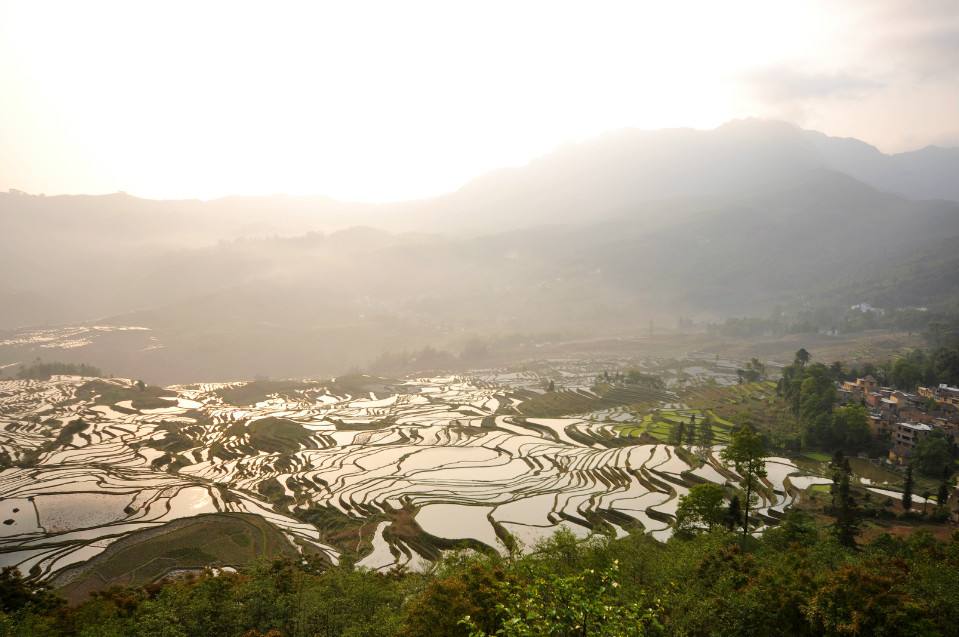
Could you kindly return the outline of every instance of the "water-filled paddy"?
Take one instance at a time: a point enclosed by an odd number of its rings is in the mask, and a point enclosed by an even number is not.
[[[427,505],[421,508],[416,517],[416,521],[425,532],[435,536],[449,539],[472,538],[489,546],[499,548],[500,544],[496,537],[495,532],[487,516],[492,511],[492,507],[451,504],[440,503]]]
[[[219,512],[253,513],[268,521],[300,549],[323,553],[332,561],[360,544],[348,529],[366,529],[359,564],[379,570],[395,563],[421,566],[439,550],[430,542],[467,540],[505,551],[496,527],[527,548],[563,527],[582,538],[597,533],[622,535],[624,526],[665,539],[679,499],[697,479],[724,483],[735,477],[719,471],[718,448],[705,452],[706,464],[694,468],[668,444],[635,444],[637,439],[619,438],[612,425],[631,415],[617,408],[580,418],[524,418],[517,410],[516,388],[534,386],[529,373],[491,374],[483,382],[457,377],[388,381],[368,377],[322,384],[292,383],[281,392],[259,391],[255,384],[207,384],[170,387],[163,397],[138,410],[139,393],[131,380],[99,380],[91,392],[88,379],[64,377],[46,381],[0,381],[0,445],[14,460],[34,455],[32,463],[0,471],[0,523],[0,553],[1,561],[44,576],[103,551],[113,541],[141,528],[159,528],[172,520]],[[761,506],[786,506],[785,479],[796,488],[815,483],[786,459],[771,459],[767,466],[773,499]],[[338,519],[339,534],[332,540],[319,518]],[[232,395],[243,396],[244,404],[229,403]],[[43,410],[43,425],[34,417]]]

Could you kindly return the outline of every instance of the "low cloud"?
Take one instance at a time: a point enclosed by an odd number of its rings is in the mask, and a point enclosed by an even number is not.
[[[751,92],[761,101],[773,106],[783,102],[792,102],[833,97],[846,98],[858,98],[883,86],[879,81],[846,73],[809,73],[786,66],[777,66],[760,69],[747,74],[744,79]]]

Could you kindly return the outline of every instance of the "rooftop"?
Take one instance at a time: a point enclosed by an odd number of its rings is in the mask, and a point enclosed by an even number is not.
[[[933,427],[930,425],[921,423],[901,422],[897,426],[916,431],[932,431]]]

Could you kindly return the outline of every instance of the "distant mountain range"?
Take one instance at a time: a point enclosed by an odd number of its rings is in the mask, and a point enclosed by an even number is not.
[[[429,200],[376,205],[290,197],[230,198],[208,202],[143,200],[125,195],[40,197],[16,193],[0,194],[0,328],[102,321],[154,327],[158,346],[127,354],[118,365],[159,365],[170,370],[202,371],[209,377],[332,371],[363,363],[386,350],[457,343],[476,336],[561,332],[574,334],[629,333],[654,320],[674,324],[677,314],[710,319],[768,312],[773,305],[876,304],[939,306],[959,300],[959,261],[954,255],[959,232],[959,149],[931,148],[889,156],[857,140],[833,138],[778,122],[745,119],[711,130],[623,131],[562,148],[523,167],[490,173],[449,194]],[[0,347],[0,365],[36,353],[32,350]]]
[[[411,208],[443,227],[451,223],[488,231],[493,222],[510,227],[539,223],[578,223],[608,216],[636,213],[639,207],[649,208],[649,204],[679,199],[729,197],[769,193],[806,183],[808,174],[828,170],[840,171],[881,191],[914,199],[942,199],[959,201],[959,149],[928,148],[910,153],[886,155],[859,140],[835,138],[780,122],[760,120],[739,120],[709,131],[670,129],[656,131],[624,130],[582,143],[566,146],[523,167],[495,172],[473,181],[455,193]]]

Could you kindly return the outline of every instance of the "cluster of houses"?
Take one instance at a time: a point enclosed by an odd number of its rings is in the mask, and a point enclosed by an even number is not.
[[[837,389],[840,404],[864,404],[869,411],[869,425],[872,436],[890,441],[889,459],[895,462],[904,462],[909,458],[919,441],[936,429],[940,430],[959,442],[959,388],[942,385],[935,387],[919,387],[915,394],[880,386],[874,377],[867,376],[853,381],[844,381]]]

